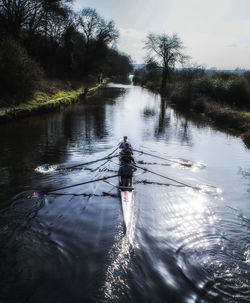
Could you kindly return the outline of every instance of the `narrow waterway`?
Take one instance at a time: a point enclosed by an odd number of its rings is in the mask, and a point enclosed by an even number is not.
[[[240,139],[224,133],[176,112],[161,98],[142,88],[126,85],[109,84],[94,97],[56,112],[32,117],[0,126],[1,149],[0,154],[0,276],[0,302],[37,303],[74,302],[197,302],[250,302],[250,153]],[[33,196],[34,191],[46,191],[116,174],[118,167],[117,158],[68,169],[72,166],[104,157],[112,152],[123,135],[127,135],[135,149],[160,156],[166,160],[135,152],[134,156],[139,166],[168,177],[172,180],[138,169],[134,181],[135,190],[132,228],[128,236],[124,236],[123,219],[117,188],[102,181],[65,189],[52,194],[38,197]],[[117,186],[118,180],[109,181]]]

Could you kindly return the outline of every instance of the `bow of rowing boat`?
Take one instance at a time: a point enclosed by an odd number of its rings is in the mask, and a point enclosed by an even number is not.
[[[129,189],[131,190],[122,188],[121,187],[120,192],[121,200],[123,216],[124,220],[125,229],[126,233],[131,228],[133,215],[133,206],[134,202],[133,193],[133,188]]]

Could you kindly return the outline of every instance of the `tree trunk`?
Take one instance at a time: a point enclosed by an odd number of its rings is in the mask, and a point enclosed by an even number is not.
[[[160,92],[162,95],[166,95],[167,91],[166,82],[167,82],[168,72],[167,68],[164,68],[163,70],[162,77],[162,81],[161,85]]]

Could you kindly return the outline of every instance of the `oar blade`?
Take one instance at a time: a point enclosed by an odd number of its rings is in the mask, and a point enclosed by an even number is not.
[[[32,197],[39,198],[37,197],[41,197],[45,195],[46,195],[47,192],[34,192]]]

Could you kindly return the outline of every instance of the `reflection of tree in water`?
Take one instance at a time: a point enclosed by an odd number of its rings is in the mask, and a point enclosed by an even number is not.
[[[112,105],[114,105],[116,101],[115,101],[121,94],[125,93],[125,90],[112,88],[106,88],[99,91],[97,95],[89,99],[83,101],[83,106],[79,105],[73,113],[69,112],[71,122],[68,124],[71,125],[71,133],[72,131],[71,139],[74,143],[79,145],[79,148],[84,149],[87,144],[88,146],[88,151],[92,150],[92,143],[96,142],[98,139],[102,139],[108,136],[110,130],[107,126],[108,119],[112,119],[112,115],[109,111],[109,115],[107,118],[107,108],[109,105],[112,110]]]
[[[248,180],[249,187],[247,191],[250,198],[250,166],[248,166],[244,168],[240,167],[238,172],[244,179]]]
[[[163,136],[164,134],[164,138],[168,141],[169,141],[170,137],[174,135],[182,144],[192,145],[192,137],[191,130],[189,127],[189,111],[184,114],[177,113],[171,109],[167,110],[168,102],[166,99],[161,98],[159,108],[159,114],[157,124],[155,127],[155,138],[159,138]],[[174,112],[174,124],[173,121],[171,123],[171,117]]]
[[[121,95],[124,91],[120,89],[107,89],[99,91],[98,95],[81,103],[67,107],[60,112],[55,112],[27,118],[22,120],[16,121],[0,126],[1,148],[0,160],[1,184],[3,188],[0,194],[0,199],[3,197],[10,197],[19,192],[24,184],[30,187],[36,176],[34,168],[43,164],[65,163],[70,153],[68,150],[73,148],[80,153],[90,153],[92,149],[92,142],[96,142],[96,138],[101,139],[108,135],[106,111],[107,105],[113,105],[117,97]],[[109,115],[110,120],[113,115]]]
[[[170,114],[169,112],[166,116],[167,103],[166,99],[161,98],[160,103],[160,109],[159,113],[158,124],[155,128],[155,137],[158,138],[165,134],[166,134],[166,139],[168,139],[170,134],[169,130],[167,133],[167,129],[168,131],[170,127],[170,121],[171,119]]]
[[[109,135],[110,130],[107,126],[107,106],[115,105],[115,100],[120,96],[125,93],[125,89],[113,88],[105,88],[107,89],[100,90],[98,95],[97,95],[90,100],[88,104],[85,108],[85,121],[84,119],[86,141],[87,139],[90,143],[90,139],[91,140],[101,139]],[[109,115],[108,119],[112,119],[112,115]]]
[[[63,122],[62,115],[55,113],[37,116],[36,116],[2,125],[0,126],[1,146],[0,166],[2,171],[4,171],[4,178],[1,179],[4,187],[0,194],[0,198],[5,196],[7,193],[7,196],[15,194],[17,188],[23,184],[31,187],[34,176],[34,168],[45,163],[63,163],[66,159],[66,155],[62,146],[67,143],[64,137],[62,124]]]
[[[176,120],[176,129],[175,134],[176,132],[176,137],[178,137],[181,143],[184,144],[191,146],[193,145],[192,140],[192,135],[190,127],[189,128],[190,122],[189,111],[185,112],[187,113],[181,115],[177,113],[176,114],[175,116]]]

